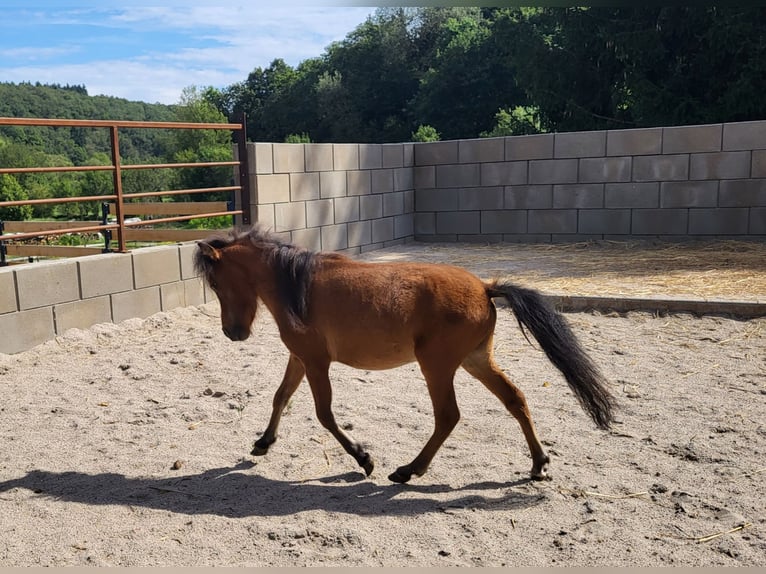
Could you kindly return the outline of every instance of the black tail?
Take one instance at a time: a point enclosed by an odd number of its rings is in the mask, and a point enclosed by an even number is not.
[[[488,297],[503,297],[509,302],[523,332],[524,325],[530,330],[550,360],[562,373],[583,408],[600,428],[607,429],[612,421],[616,403],[597,368],[580,344],[563,316],[554,309],[537,291],[502,282],[495,282],[487,286]]]

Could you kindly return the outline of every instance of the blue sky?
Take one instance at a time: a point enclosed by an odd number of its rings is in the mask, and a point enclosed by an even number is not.
[[[198,2],[192,0],[156,2],[121,2],[102,0],[98,2],[38,1],[26,2],[5,1],[0,4],[0,82],[32,82],[85,85],[90,95],[106,95],[153,103],[177,104],[183,88],[191,85],[222,88],[245,79],[255,67],[267,67],[274,58],[282,58],[293,67],[305,59],[321,55],[332,41],[341,40],[375,11],[374,6],[340,6],[343,2],[310,3],[292,0],[240,2],[236,1]]]

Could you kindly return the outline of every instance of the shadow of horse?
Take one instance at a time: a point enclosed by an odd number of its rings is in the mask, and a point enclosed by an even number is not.
[[[200,474],[161,479],[128,477],[114,473],[89,474],[75,471],[57,472],[32,470],[23,477],[0,482],[0,493],[19,488],[26,489],[40,496],[92,505],[119,505],[138,506],[191,515],[211,514],[232,518],[259,516],[282,516],[310,510],[319,510],[358,515],[411,515],[443,511],[449,508],[481,508],[498,510],[521,509],[537,504],[548,498],[542,494],[516,492],[507,488],[526,484],[530,479],[522,479],[511,483],[481,482],[457,488],[446,485],[379,485],[362,477],[361,473],[354,472],[301,482],[282,481],[244,472],[255,465],[248,461],[229,468],[210,469]],[[491,491],[501,491],[497,496],[458,494],[462,491]],[[429,496],[441,493],[459,493],[448,500],[438,500]],[[405,497],[396,497],[404,493],[410,493]],[[424,495],[412,497],[413,493]]]

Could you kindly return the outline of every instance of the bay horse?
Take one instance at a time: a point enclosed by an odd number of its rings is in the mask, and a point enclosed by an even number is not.
[[[305,376],[308,381],[319,421],[370,476],[375,463],[369,453],[337,425],[331,407],[332,393],[328,370],[334,360],[358,369],[383,370],[418,361],[432,402],[435,425],[433,434],[413,461],[396,469],[388,478],[401,484],[425,473],[437,451],[459,421],[453,378],[460,366],[486,386],[518,421],[532,456],[531,478],[548,479],[549,457],[540,442],[523,392],[514,386],[493,360],[493,334],[497,317],[493,298],[505,298],[523,331],[527,326],[551,362],[560,370],[586,413],[603,429],[609,428],[617,404],[594,363],[582,348],[563,316],[547,303],[538,291],[499,281],[485,282],[463,268],[449,265],[406,262],[372,263],[359,261],[337,253],[312,251],[284,242],[258,224],[247,230],[236,230],[198,242],[194,255],[194,268],[216,295],[220,303],[222,331],[233,342],[248,339],[261,301],[272,314],[289,355],[285,373],[273,399],[271,418],[263,434],[255,441],[251,455],[264,455],[275,441],[282,412]]]

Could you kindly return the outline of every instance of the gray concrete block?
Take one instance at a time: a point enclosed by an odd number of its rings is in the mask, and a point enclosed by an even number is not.
[[[434,166],[429,166],[425,167],[413,167],[413,177],[415,189],[427,189],[436,187],[436,170]]]
[[[625,182],[630,181],[631,177],[631,169],[633,158],[629,157],[607,157],[605,158],[585,158],[579,161],[579,182],[586,183]],[[561,183],[572,183],[576,181],[574,178]]]
[[[414,235],[414,214],[412,213],[398,215],[393,218],[394,230],[394,238],[398,239],[406,237],[410,237]]]
[[[204,292],[205,288],[201,278],[195,278],[182,281],[182,284],[184,288],[184,299],[187,306],[197,306],[203,304],[205,301]]]
[[[81,257],[76,260],[79,271],[81,297],[85,299],[113,293],[132,290],[134,286],[132,255],[115,253]],[[186,255],[196,247],[195,243],[191,248],[187,246],[184,251]]]
[[[394,187],[394,182],[393,169],[376,169],[371,171],[371,193],[387,193],[393,191]]]
[[[288,173],[301,172],[305,171],[305,159],[304,144],[282,143],[273,143],[273,164],[275,173]]]
[[[713,124],[711,125],[681,126],[663,128],[663,146],[662,153],[667,154],[712,152],[721,151],[723,124]]]
[[[475,234],[471,235],[458,235],[457,241],[460,242],[478,244],[490,244],[501,243],[503,242],[503,238],[502,234]]]
[[[341,224],[337,225],[332,225],[321,227],[321,242],[323,251],[335,251],[348,248],[349,247],[348,243],[347,228],[346,224]]]
[[[61,335],[67,330],[73,328],[86,329],[96,324],[110,322],[112,322],[110,296],[102,296],[66,303],[58,304],[53,307],[56,333]]]
[[[416,212],[414,215],[414,231],[415,235],[432,235],[436,233],[436,214],[432,212]]]
[[[465,211],[463,212],[441,212],[436,214],[436,228],[438,234],[475,234],[481,232],[480,211]]]
[[[370,221],[356,221],[348,224],[348,243],[349,247],[357,247],[369,244],[372,242],[372,225]]]
[[[333,144],[322,144],[312,143],[310,144],[305,144],[305,168],[307,172],[334,171],[334,163]]]
[[[404,213],[411,213],[415,211],[415,190],[407,190],[403,192],[404,202]]]
[[[751,177],[756,178],[766,178],[766,150],[754,150],[752,153]]]
[[[279,232],[290,231],[296,229],[301,229],[306,227],[307,220],[306,215],[306,202],[293,202],[289,203],[282,203],[274,205],[275,213],[275,224],[274,231]]]
[[[334,198],[334,219],[335,223],[343,223],[353,221],[358,221],[360,218],[360,204],[359,197],[346,197],[342,198]]]
[[[4,268],[0,268],[0,314],[14,312],[18,310],[18,305],[15,282],[15,278],[12,269],[8,267]]]
[[[254,221],[263,224],[268,229],[274,229],[275,225],[274,204],[266,204],[262,205],[254,206]]]
[[[382,168],[382,144],[359,144],[359,169],[378,169]]]
[[[304,201],[308,200],[319,199],[320,181],[320,174],[315,171],[310,173],[293,173],[289,174],[290,197],[290,201]]]
[[[155,286],[128,292],[114,294],[111,296],[112,310],[112,317],[114,322],[118,323],[131,318],[144,318],[161,311],[161,307],[160,290],[159,286]]]
[[[306,211],[306,226],[310,228],[334,224],[334,204],[332,199],[324,199],[322,200],[310,201],[305,203]]]
[[[504,191],[503,187],[479,187],[477,188],[464,188],[458,190],[458,209],[471,211],[476,210],[485,210],[502,209],[504,205]]]
[[[609,234],[629,234],[631,230],[631,209],[581,209],[578,214],[578,226],[577,231],[581,234],[594,234],[598,235]]]
[[[416,211],[458,211],[458,189],[444,189],[438,188],[436,189],[421,189],[416,193],[415,200]]]
[[[600,157],[606,154],[606,131],[585,131],[583,132],[559,133],[554,134],[554,158],[571,158]]]
[[[749,210],[750,214],[749,223],[749,233],[752,235],[761,235],[766,236],[766,207],[754,207]]]
[[[684,154],[676,155],[640,156],[633,158],[633,181],[664,181],[683,180],[688,179],[689,173],[689,156]]]
[[[762,179],[748,179],[744,180],[720,181],[719,200],[718,206],[722,207],[757,207],[766,206],[766,180]]]
[[[380,218],[383,216],[383,195],[360,196],[360,220],[366,220]]]
[[[371,170],[360,170],[358,171],[349,171],[346,173],[347,181],[347,196],[356,196],[365,195],[371,193]]]
[[[381,147],[381,162],[383,168],[400,168],[404,166],[404,153],[403,144],[397,143],[392,144],[383,144]]]
[[[389,216],[400,215],[404,213],[404,192],[392,192],[383,195],[383,216],[387,217]]]
[[[631,225],[632,234],[637,235],[683,235],[687,234],[688,224],[688,209],[674,208],[672,209],[633,209]]]
[[[181,280],[179,253],[177,247],[148,247],[132,251],[134,283],[137,289]]]
[[[662,153],[662,128],[643,128],[639,129],[611,130],[607,132],[606,155],[613,156],[655,155]]]
[[[540,244],[551,243],[552,238],[551,234],[503,234],[503,242],[509,243],[536,244]]]
[[[459,140],[458,145],[458,163],[464,163],[497,162],[505,160],[505,137],[497,137],[495,138],[486,138]]]
[[[286,202],[290,201],[290,180],[288,174],[275,174],[271,175],[260,175],[256,176],[255,187],[255,195],[257,204]]]
[[[739,151],[737,152],[721,152],[698,154],[692,154],[690,157],[690,170],[689,179],[694,180],[750,178],[751,156],[751,151]]]
[[[402,143],[403,153],[403,163],[404,167],[412,167],[415,165],[414,156],[414,143]]]
[[[393,217],[372,220],[372,242],[377,243],[389,241],[394,239],[394,226]]]
[[[552,208],[563,209],[575,208],[579,209],[596,208],[602,208],[604,205],[604,184],[600,183],[596,184],[562,184],[553,186],[553,195]]]
[[[382,243],[376,243],[366,244],[359,247],[360,253],[366,253],[377,250],[385,248],[385,243],[381,242]]]
[[[747,121],[749,122],[725,123],[723,126],[723,138],[722,147],[723,151],[762,149],[766,148],[766,121]]]
[[[25,351],[54,338],[55,334],[52,305],[30,310],[0,315],[0,333],[6,334],[10,333],[14,336],[0,336],[0,353],[13,354]]]
[[[552,191],[553,187],[550,185],[530,185],[528,186],[510,186],[505,188],[504,193],[504,207],[507,209],[546,209],[552,207]]]
[[[359,144],[333,144],[333,152],[334,158],[333,165],[333,169],[337,171],[344,170],[359,170]]]
[[[493,211],[482,211],[480,218],[480,234],[522,234],[527,232],[527,210],[495,210]]]
[[[700,208],[700,209],[689,209],[689,228],[688,233],[692,235],[744,235],[748,233],[749,219],[749,210],[746,208]]]
[[[524,161],[510,161],[506,162],[482,163],[480,169],[480,185],[485,186],[510,185],[523,185],[527,183],[527,176],[528,162]]]
[[[49,262],[43,262],[19,266],[15,271],[19,307],[21,311],[80,299],[78,271],[76,260],[72,260]]]
[[[192,279],[198,275],[194,269],[193,258],[197,248],[197,241],[189,241],[178,246],[180,263],[181,275],[181,280]],[[80,272],[82,278],[82,269]]]
[[[439,242],[458,242],[458,234],[434,234],[432,235],[415,235],[415,241],[422,242],[434,243]]]
[[[611,209],[620,208],[655,208],[659,207],[659,192],[660,184],[657,182],[648,182],[644,183],[613,183],[605,184],[605,197],[604,206]]]
[[[347,192],[346,184],[347,176],[346,172],[340,171],[334,171],[330,172],[320,172],[320,197],[322,198],[343,197],[347,195],[346,190]]]
[[[471,187],[479,186],[480,182],[480,168],[479,164],[459,164],[457,165],[440,165],[436,167],[436,186],[440,188],[448,188]]]
[[[529,184],[549,184],[576,183],[578,175],[578,159],[556,159],[554,160],[534,160],[529,162]]]
[[[321,251],[322,247],[321,242],[321,231],[319,227],[313,227],[313,228],[294,230],[292,233],[292,242],[301,247],[314,251]]]
[[[174,283],[166,284],[160,286],[160,297],[161,309],[164,311],[168,311],[177,308],[186,306],[185,291],[183,282],[179,281]]]
[[[660,207],[665,208],[688,207],[716,207],[718,200],[718,181],[680,181],[678,182],[662,182],[660,190]]]
[[[421,166],[441,164],[451,164],[458,163],[458,140],[451,141],[414,143],[414,154],[415,166]]]
[[[554,134],[540,134],[538,135],[510,136],[505,138],[505,161],[524,160],[546,159],[554,157]]]
[[[528,215],[527,224],[529,233],[545,234],[550,233],[577,233],[577,210],[571,209],[548,209],[544,210],[529,210]]]
[[[249,168],[252,174],[269,174],[273,173],[273,148],[271,143],[248,143],[249,163]]]
[[[413,168],[409,167],[393,169],[393,187],[394,191],[414,190]]]

